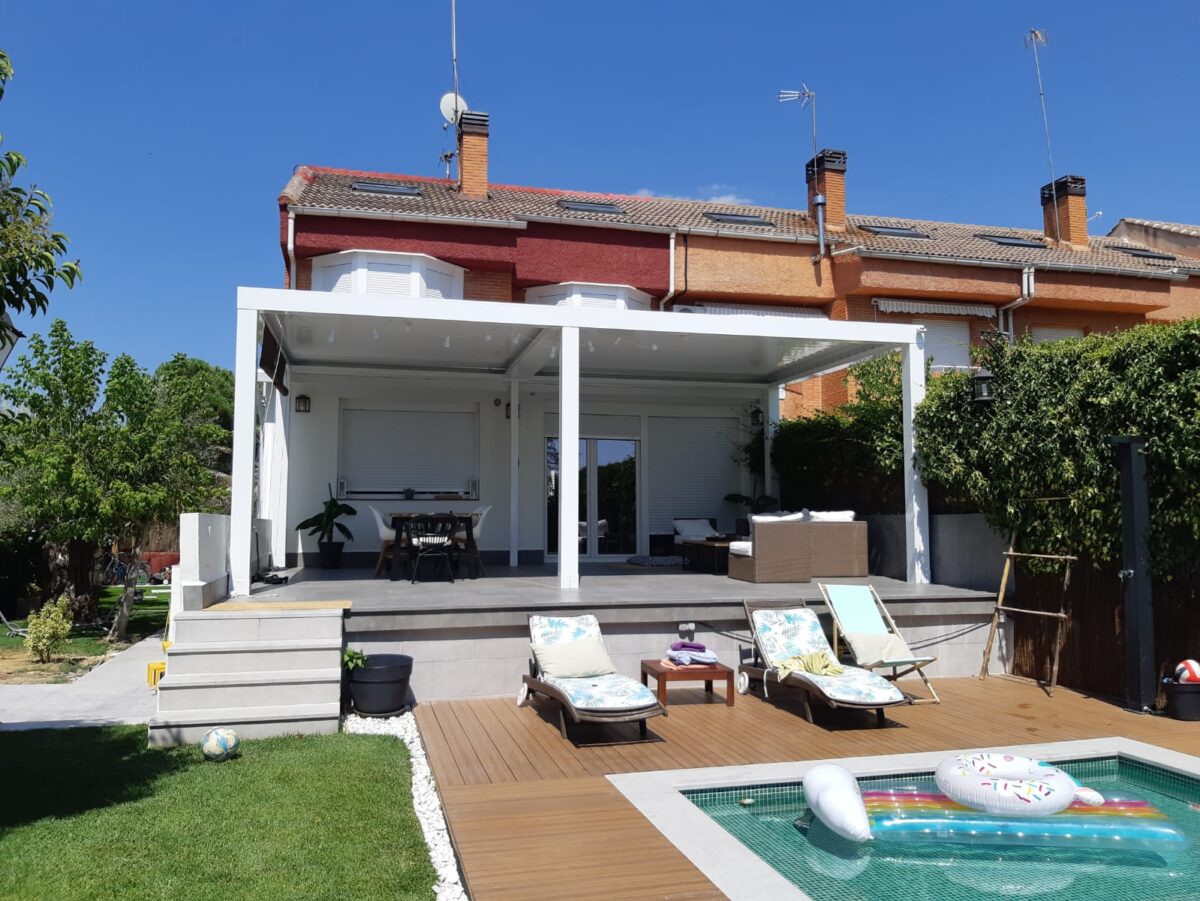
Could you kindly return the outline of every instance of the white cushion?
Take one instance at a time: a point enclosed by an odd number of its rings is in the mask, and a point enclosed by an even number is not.
[[[729,545],[729,553],[740,556],[752,556],[753,550],[753,546],[752,541],[747,540],[745,541],[732,541]]]
[[[672,523],[676,534],[681,538],[707,538],[719,534],[707,519],[673,519]]]
[[[811,522],[853,522],[855,518],[855,513],[852,509],[842,511],[809,511],[808,514]]]
[[[545,676],[553,678],[582,678],[613,673],[615,669],[599,636],[589,636],[577,640],[555,644],[532,644],[531,647],[540,669]]]

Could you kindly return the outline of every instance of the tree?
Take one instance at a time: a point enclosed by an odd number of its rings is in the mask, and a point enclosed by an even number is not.
[[[187,405],[180,412],[188,421],[208,427],[215,424],[220,431],[198,432],[192,437],[204,437],[216,443],[206,447],[197,445],[194,449],[200,459],[210,468],[227,476],[231,473],[234,376],[232,371],[209,363],[203,360],[178,353],[170,360],[160,365],[155,372],[155,380],[168,397],[185,399]]]
[[[89,587],[95,548],[101,542],[132,540],[135,564],[140,560],[140,542],[149,525],[172,518],[185,510],[223,509],[227,491],[223,478],[213,469],[214,450],[228,443],[228,431],[212,419],[208,380],[187,377],[196,367],[173,367],[160,377],[145,372],[129,355],[116,356],[106,373],[107,356],[90,342],[75,340],[61,319],[51,325],[49,339],[33,335],[0,394],[11,410],[0,421],[0,499],[12,498],[31,526],[55,544],[67,543],[77,589]],[[109,638],[122,641],[134,598],[133,566]],[[81,587],[80,572],[89,576]]]
[[[18,174],[27,164],[26,158],[17,151],[0,152],[0,348],[21,336],[6,316],[11,311],[45,312],[50,294],[58,281],[70,288],[82,277],[79,263],[62,260],[67,253],[68,239],[64,234],[51,230],[51,200],[47,194],[34,186],[22,187],[14,184]],[[9,55],[0,49],[0,100],[13,71]]]

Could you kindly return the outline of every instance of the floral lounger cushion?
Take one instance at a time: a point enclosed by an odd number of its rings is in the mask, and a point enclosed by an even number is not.
[[[546,682],[555,686],[566,695],[577,709],[602,711],[631,710],[654,706],[658,701],[652,692],[638,681],[618,673],[579,678],[545,678]],[[530,616],[531,644],[558,644],[588,638],[603,638],[595,615],[587,614],[574,617]]]
[[[815,652],[826,652],[832,659],[836,659],[815,613],[807,608],[761,609],[752,612],[753,624],[768,665],[774,667],[777,661]],[[878,675],[857,667],[843,665],[845,672],[840,676],[824,676],[804,674],[804,678],[836,702],[861,705],[900,703],[905,700],[904,695],[895,685]]]

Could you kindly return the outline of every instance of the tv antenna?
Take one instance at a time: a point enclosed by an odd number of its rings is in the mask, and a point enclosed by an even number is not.
[[[811,121],[813,160],[817,155],[817,122],[816,93],[809,88],[806,83],[802,83],[802,90],[782,90],[778,92],[777,101],[783,102],[799,101],[802,112],[807,107],[811,109]]]
[[[459,92],[459,83],[457,57],[457,31],[456,0],[451,0],[451,45],[453,90],[444,94],[439,100],[439,109],[446,123],[442,126],[444,132],[452,125],[457,126],[462,114],[469,110],[466,101]],[[451,174],[451,164],[457,153],[454,149],[442,153],[439,160],[445,164],[447,180]]]
[[[1023,39],[1025,48],[1032,50],[1037,80],[1044,130],[1048,162],[1050,186],[1054,207],[1055,235],[1056,240],[1061,240],[1061,232],[1058,207],[1057,188],[1055,184],[1055,179],[1051,140],[1043,81],[1038,52],[1038,46],[1047,46],[1048,36],[1046,32],[1032,27]]]

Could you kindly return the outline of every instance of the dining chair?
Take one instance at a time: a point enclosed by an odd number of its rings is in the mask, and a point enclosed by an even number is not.
[[[409,557],[412,573],[412,583],[417,582],[421,560],[428,558],[440,559],[444,564],[450,582],[454,581],[452,555],[457,551],[454,536],[459,520],[452,515],[434,515],[414,517],[406,523],[409,547]]]
[[[374,572],[373,578],[377,578],[381,572],[388,554],[395,552],[396,530],[387,525],[382,514],[372,505],[368,505],[373,516],[377,527],[381,545]]]

